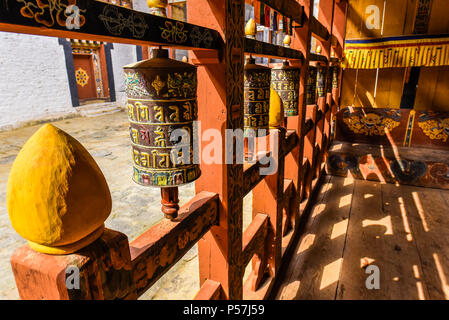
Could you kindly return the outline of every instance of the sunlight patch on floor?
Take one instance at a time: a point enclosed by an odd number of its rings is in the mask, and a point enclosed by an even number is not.
[[[417,192],[412,192],[412,196],[414,200],[415,205],[418,211],[419,216],[420,216],[423,227],[426,232],[429,232],[430,228],[429,230],[425,216],[425,213],[421,202]]]
[[[304,236],[298,249],[297,254],[300,254],[304,252],[310,248],[314,243],[315,239],[315,234],[311,234],[309,233]]]
[[[344,258],[340,258],[325,266],[323,270],[323,273],[320,285],[320,290],[321,290],[338,281],[342,264]]]
[[[399,196],[398,201],[400,207],[401,215],[405,232],[406,232],[406,237],[407,241],[411,242],[413,239],[412,233],[410,227],[409,220],[408,222],[407,214],[403,198]]]
[[[433,256],[434,260],[441,283],[441,287],[444,294],[446,300],[449,300],[449,288],[445,274],[439,258],[437,254],[433,252]]]
[[[387,216],[378,220],[374,220],[366,219],[362,221],[362,226],[365,227],[373,225],[380,225],[385,227],[386,228],[385,235],[393,235],[393,231],[391,217],[390,215]]]
[[[345,235],[346,233],[349,220],[347,219],[345,219],[333,225],[332,232],[330,238],[332,240],[342,235]]]
[[[346,195],[340,198],[339,204],[339,208],[340,208],[350,205],[352,201],[352,194],[347,194],[349,195]]]

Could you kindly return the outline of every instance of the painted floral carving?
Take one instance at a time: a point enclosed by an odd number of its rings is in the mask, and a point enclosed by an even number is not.
[[[439,117],[439,114],[435,112],[423,112],[419,117],[418,122],[418,126],[422,129],[426,136],[427,136],[432,140],[441,140],[444,142],[446,142],[449,136],[449,118],[445,118]]]
[[[399,126],[400,122],[400,112],[395,110],[384,110],[374,111],[366,113],[364,110],[351,112],[349,108],[344,112],[343,121],[351,131],[357,134],[361,134],[371,136],[384,136],[387,132],[391,132],[395,128]]]

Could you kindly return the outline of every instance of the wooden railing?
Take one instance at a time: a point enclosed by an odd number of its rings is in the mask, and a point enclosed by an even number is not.
[[[300,116],[289,117],[286,128],[271,130],[270,134],[279,136],[279,149],[276,173],[264,176],[260,171],[264,164],[263,157],[271,157],[273,153],[267,152],[255,163],[239,164],[201,164],[202,175],[196,182],[196,196],[179,210],[179,217],[173,221],[165,220],[153,226],[129,244],[126,235],[107,229],[100,240],[70,256],[52,256],[35,252],[27,246],[18,249],[11,260],[21,299],[47,298],[52,299],[136,299],[150,287],[197,242],[199,247],[200,281],[202,287],[194,299],[263,299],[268,296],[278,275],[283,259],[298,233],[300,220],[304,213],[312,204],[312,193],[318,186],[331,136],[332,119],[338,108],[339,93],[337,89],[328,92],[326,84],[326,96],[317,99],[316,104],[306,106],[305,87],[309,63],[317,59],[327,70],[329,57],[317,58],[309,52],[312,33],[324,41],[332,37],[332,24],[326,25],[312,17],[313,0],[261,1],[296,21],[291,49],[244,38],[244,0],[202,0],[188,1],[188,23],[137,12],[96,1],[78,0],[76,4],[84,16],[80,29],[69,29],[56,23],[47,26],[41,21],[23,14],[23,4],[13,0],[6,0],[0,10],[0,30],[60,37],[70,37],[144,45],[158,45],[191,49],[191,62],[198,66],[198,112],[203,131],[212,128],[224,129],[241,129],[243,125],[243,59],[245,54],[287,59],[294,65],[301,66],[300,95]],[[76,264],[81,270],[81,289],[66,289],[64,275],[66,266]],[[246,230],[242,231],[243,197],[252,191],[253,200],[252,221]],[[320,0],[321,11],[334,12],[335,0]],[[252,262],[252,272],[245,284],[241,281],[248,262]]]

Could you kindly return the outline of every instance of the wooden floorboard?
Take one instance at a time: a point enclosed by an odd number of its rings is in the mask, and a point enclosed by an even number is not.
[[[420,262],[418,252],[414,242],[407,239],[407,233],[404,229],[403,219],[397,197],[386,192],[382,193],[382,184],[366,181],[356,180],[354,196],[351,211],[351,218],[349,224],[347,242],[343,258],[343,266],[337,295],[337,299],[417,299],[422,298],[418,291],[413,267],[420,269]],[[371,275],[366,273],[366,268],[370,264],[379,267],[380,289],[368,289],[366,285],[367,278]]]
[[[443,190],[405,186],[327,176],[308,221],[304,234],[296,245],[275,299],[449,299],[449,191]],[[371,275],[365,272],[369,265],[378,266],[380,274],[380,288],[369,290],[366,286],[367,278]]]
[[[448,284],[449,274],[449,192],[444,190],[432,189],[428,188],[426,189],[407,186],[401,189],[406,205],[406,210],[409,216],[409,221],[419,253],[421,261],[422,271],[420,277],[427,288],[430,299],[449,299],[449,288]]]
[[[328,177],[321,190],[320,197],[311,214],[304,234],[295,249],[295,253],[289,265],[286,279],[278,292],[277,299],[334,299],[336,291],[340,266],[343,252],[346,231],[352,197],[354,180],[350,178]]]

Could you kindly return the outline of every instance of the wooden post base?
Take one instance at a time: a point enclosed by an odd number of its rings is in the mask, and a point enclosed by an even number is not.
[[[11,258],[11,264],[20,297],[25,300],[91,300],[136,299],[132,275],[132,269],[128,239],[126,235],[116,231],[105,229],[103,235],[89,246],[75,253],[67,255],[52,255],[36,252],[26,245],[15,251]],[[76,279],[79,269],[79,281]]]

